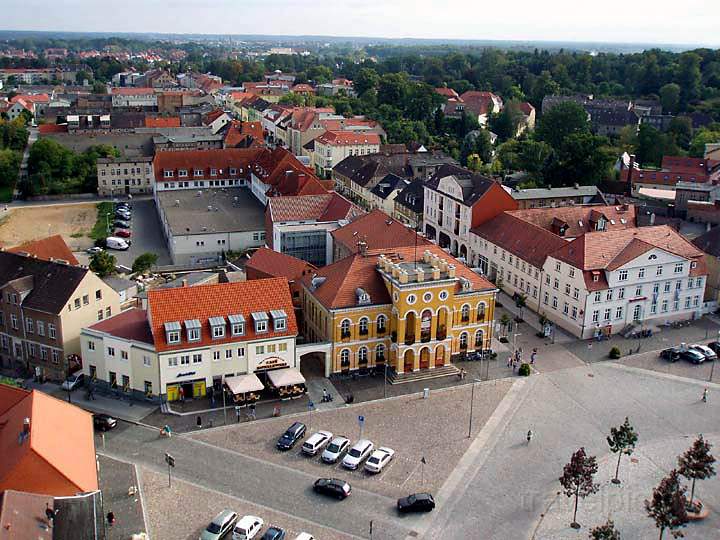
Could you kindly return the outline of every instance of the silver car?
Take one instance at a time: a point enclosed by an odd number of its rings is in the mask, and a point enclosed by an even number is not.
[[[219,540],[225,537],[233,528],[238,518],[238,514],[231,510],[224,510],[215,517],[201,534],[198,540]]]
[[[337,462],[344,453],[346,452],[350,445],[350,440],[345,437],[339,436],[332,439],[321,454],[321,458],[324,463],[332,464]]]

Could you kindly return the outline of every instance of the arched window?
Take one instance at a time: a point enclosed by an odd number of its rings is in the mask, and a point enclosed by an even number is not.
[[[386,331],[387,318],[383,315],[382,314],[377,317],[376,325],[376,329],[378,333],[382,333]]]
[[[477,330],[475,334],[475,348],[480,350],[483,346],[483,339],[484,335],[482,330]]]
[[[351,323],[349,319],[346,319],[341,322],[341,338],[345,338],[350,337],[350,325]]]
[[[460,349],[465,350],[467,349],[468,343],[468,334],[464,331],[460,336],[459,342],[460,346]]]
[[[343,349],[341,352],[340,356],[340,360],[341,368],[345,369],[349,368],[350,364],[350,351],[347,349]]]
[[[480,303],[477,307],[477,322],[484,322],[485,318],[485,305],[484,303]]]
[[[384,363],[385,361],[385,345],[383,344],[378,344],[376,347],[375,355],[375,359],[376,363]]]
[[[468,322],[469,320],[469,314],[470,308],[467,304],[462,306],[461,311],[461,321],[464,322]]]
[[[368,351],[366,347],[363,347],[358,350],[358,362],[361,367],[366,367],[368,362]]]
[[[369,319],[366,317],[362,317],[359,321],[359,334],[362,335],[367,335],[368,333]]]

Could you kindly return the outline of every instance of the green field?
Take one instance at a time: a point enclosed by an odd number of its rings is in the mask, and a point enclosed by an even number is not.
[[[98,210],[96,222],[89,235],[90,238],[94,240],[103,239],[108,236],[107,223],[113,219],[113,202],[104,202],[97,204],[97,210]],[[107,217],[108,213],[111,217]]]

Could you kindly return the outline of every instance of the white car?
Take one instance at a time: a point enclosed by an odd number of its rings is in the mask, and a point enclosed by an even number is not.
[[[303,453],[314,456],[329,443],[333,436],[332,432],[324,431],[318,431],[309,437],[303,444],[301,448]]]
[[[365,463],[365,470],[372,473],[379,473],[390,461],[394,456],[395,452],[393,449],[386,447],[380,447],[376,450],[375,450]]]
[[[69,375],[67,379],[63,382],[61,386],[63,390],[71,391],[78,387],[82,385],[84,381],[84,375],[81,373]]]
[[[246,515],[237,522],[234,528],[232,538],[234,540],[251,540],[256,537],[264,525],[264,521],[259,517],[250,515]]]
[[[310,534],[305,532],[301,532],[294,540],[315,540],[315,538]]]
[[[321,458],[324,463],[332,464],[337,462],[345,451],[346,452],[350,445],[350,440],[345,437],[340,436],[334,438],[326,447],[322,453]]]
[[[364,459],[370,455],[374,449],[374,444],[370,441],[366,439],[361,439],[355,443],[345,456],[341,464],[346,468],[353,470],[357,469]]]
[[[94,246],[95,247],[91,247],[86,250],[86,253],[90,254],[90,255],[98,253],[103,251],[104,250],[100,247]]]
[[[713,361],[717,359],[717,354],[709,347],[705,345],[699,344],[695,344],[691,346],[690,345],[690,349],[698,352],[704,356],[706,360]]]

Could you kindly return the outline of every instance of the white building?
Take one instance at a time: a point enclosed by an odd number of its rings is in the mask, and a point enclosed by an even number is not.
[[[153,88],[142,88],[120,87],[111,89],[112,101],[112,107],[158,107],[157,94]]]
[[[314,149],[312,155],[312,163],[317,175],[323,178],[330,178],[333,167],[347,157],[353,155],[365,155],[378,153],[381,142],[380,136],[376,133],[348,131],[328,131],[314,139]]]
[[[153,157],[121,157],[117,158],[97,158],[98,195],[103,196],[112,196],[120,194],[144,194],[153,192],[154,178],[152,163]]]

